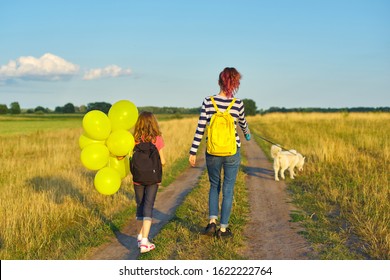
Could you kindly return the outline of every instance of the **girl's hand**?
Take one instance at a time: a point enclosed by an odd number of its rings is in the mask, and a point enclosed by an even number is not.
[[[119,160],[121,160],[125,158],[127,156],[117,156],[116,158]]]

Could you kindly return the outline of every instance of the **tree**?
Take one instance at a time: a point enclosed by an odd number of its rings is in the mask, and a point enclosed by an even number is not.
[[[92,110],[99,110],[107,114],[108,114],[109,110],[110,109],[112,105],[110,103],[102,102],[97,102],[93,103],[88,103],[87,108],[87,110],[88,112]]]
[[[8,107],[4,104],[0,104],[0,114],[7,114],[8,112]]]
[[[245,108],[245,115],[249,116],[253,116],[256,115],[257,109],[256,102],[251,99],[245,99],[241,100],[243,101]]]
[[[81,105],[79,108],[79,112],[82,113],[86,113],[87,111],[87,107],[85,105]]]
[[[72,103],[68,103],[64,105],[63,109],[63,113],[75,113],[75,108],[73,104]]]
[[[9,110],[11,114],[19,114],[21,113],[21,109],[19,103],[17,102],[13,102],[12,104],[11,102],[10,109],[11,110]]]
[[[35,108],[34,111],[36,113],[47,113],[46,109],[44,107],[40,106],[39,106]]]

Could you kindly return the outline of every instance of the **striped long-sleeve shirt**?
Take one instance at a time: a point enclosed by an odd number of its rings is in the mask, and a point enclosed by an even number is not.
[[[203,102],[201,109],[201,112],[199,117],[198,124],[190,151],[190,154],[196,155],[199,146],[204,134],[207,125],[209,125],[211,117],[216,111],[213,105],[210,97],[206,97]],[[245,118],[244,104],[241,100],[237,98],[234,104],[230,110],[230,114],[232,115],[235,120],[236,134],[236,143],[239,148],[241,144],[239,136],[237,132],[237,122],[245,135],[249,132],[249,130],[247,122]],[[233,100],[217,95],[214,98],[214,99],[220,112],[224,112]]]

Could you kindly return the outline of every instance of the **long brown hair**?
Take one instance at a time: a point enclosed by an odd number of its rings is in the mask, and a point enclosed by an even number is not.
[[[152,142],[156,141],[156,137],[162,135],[156,118],[153,113],[145,111],[144,111],[142,112],[141,112],[135,125],[134,132],[134,138],[136,142]]]
[[[219,82],[218,82],[220,87],[225,93],[228,98],[229,98],[233,97],[238,90],[240,85],[241,74],[234,68],[232,67],[227,67],[220,73],[219,78]]]

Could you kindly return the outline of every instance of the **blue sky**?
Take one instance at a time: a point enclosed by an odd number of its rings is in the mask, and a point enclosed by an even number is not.
[[[16,100],[23,108],[47,107],[52,109],[70,102],[77,106],[102,101],[112,103],[122,99],[129,99],[138,106],[152,106],[199,107],[204,97],[218,93],[219,89],[217,82],[220,71],[227,66],[237,68],[243,76],[237,97],[254,99],[258,108],[266,109],[272,106],[285,107],[325,107],[390,106],[390,1],[384,0],[305,0],[263,0],[223,1],[217,0],[175,1],[170,0],[138,1],[99,0],[29,1],[0,1],[0,104],[8,105]]]

